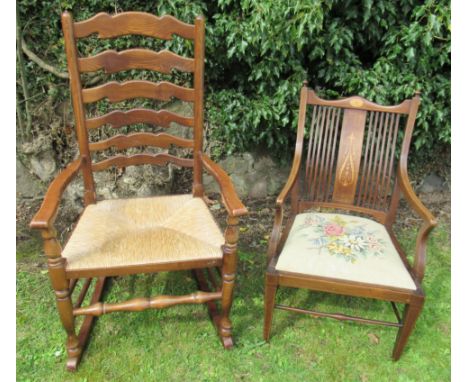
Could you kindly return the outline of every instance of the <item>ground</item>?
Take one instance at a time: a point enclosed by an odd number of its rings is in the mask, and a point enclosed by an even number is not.
[[[428,262],[424,285],[427,296],[425,307],[400,361],[392,362],[391,355],[396,329],[314,318],[275,310],[271,342],[266,344],[262,339],[263,301],[263,282],[267,241],[273,224],[274,198],[245,201],[251,214],[242,220],[241,226],[238,276],[232,313],[235,347],[231,352],[223,350],[204,306],[180,306],[164,310],[150,310],[138,313],[113,313],[99,318],[93,330],[88,348],[77,373],[65,372],[64,334],[60,324],[39,241],[25,226],[39,204],[38,200],[19,204],[17,211],[17,379],[21,381],[179,381],[183,380],[214,381],[450,381],[450,192],[420,195],[425,203],[441,221],[430,237],[428,248]],[[295,306],[393,320],[391,305],[377,301],[337,296],[292,289],[279,289],[278,300]],[[189,293],[196,287],[188,272],[113,278],[106,290],[105,299],[110,302],[141,296]],[[403,206],[398,222],[398,233],[404,247],[410,254],[413,249],[419,221]],[[209,196],[215,200],[211,208],[222,224],[223,209],[215,195]]]

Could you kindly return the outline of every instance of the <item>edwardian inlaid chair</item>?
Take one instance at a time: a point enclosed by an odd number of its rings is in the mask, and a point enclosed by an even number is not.
[[[415,195],[407,175],[407,157],[419,102],[419,95],[396,106],[381,106],[357,96],[339,100],[323,100],[305,85],[301,91],[297,139],[292,169],[286,185],[278,197],[274,225],[269,244],[265,294],[264,339],[269,340],[274,308],[311,315],[372,324],[381,324],[399,328],[392,358],[398,360],[423,306],[424,296],[421,285],[424,274],[426,241],[430,232],[436,224],[436,220]],[[316,291],[378,299],[391,302],[398,322],[375,320],[334,313],[328,313],[275,304],[275,296],[278,286],[310,289]],[[424,222],[417,238],[415,260],[410,264],[393,231],[401,193]],[[285,200],[291,196],[291,216],[283,230],[283,211]],[[306,118],[310,118],[309,140],[304,149]],[[398,161],[396,157],[399,131],[404,134]],[[402,317],[396,303],[405,304]]]
[[[168,15],[160,17],[140,12],[126,12],[111,16],[103,12],[83,22],[74,22],[70,13],[63,13],[62,19],[79,151],[79,157],[66,167],[50,185],[40,209],[31,222],[31,227],[41,231],[52,286],[55,292],[59,315],[67,335],[68,369],[74,370],[79,362],[95,316],[117,311],[137,311],[153,308],[159,309],[178,304],[206,303],[225,348],[232,347],[232,326],[229,318],[236,270],[236,251],[239,217],[247,213],[226,173],[202,152],[203,129],[204,57],[205,26],[203,17],[197,17],[194,25],[184,23]],[[163,165],[168,164],[193,168],[193,194],[130,199],[96,200],[93,173],[114,166],[120,168],[144,164]],[[138,298],[120,303],[103,303],[100,299],[106,277],[175,270],[193,270],[201,290],[186,296],[158,296],[151,298]],[[130,49],[119,52],[109,50],[90,57],[78,57],[77,40],[95,34],[100,38],[112,38],[132,34],[168,40],[176,35],[194,42],[194,58],[183,57],[167,50]],[[107,74],[132,69],[144,69],[170,74],[173,69],[193,73],[194,83],[193,88],[179,86],[166,81],[156,82],[137,80],[122,82],[111,82],[91,88],[82,88],[81,73],[102,70]],[[64,189],[80,171],[84,182],[84,210],[63,251],[57,237],[54,222]],[[134,109],[123,112],[115,110],[102,116],[90,118],[86,115],[85,105],[106,98],[112,103],[141,97],[167,101],[173,97],[193,103],[193,117],[184,117],[166,110]],[[173,122],[193,128],[193,140],[162,133],[139,132],[127,135],[117,135],[105,140],[89,143],[88,130],[110,125],[115,128],[138,123],[167,127]],[[228,215],[224,237],[205,203],[202,176],[203,169],[208,171],[219,183],[223,201]],[[183,158],[165,152],[115,156],[96,162],[90,154],[113,147],[118,150],[149,146],[167,148],[172,145],[192,149],[193,157]],[[81,306],[92,278],[98,278],[89,306]],[[85,279],[83,289],[75,303],[70,299],[78,279]],[[75,329],[75,316],[86,315],[78,335]],[[214,271],[219,271],[221,278],[220,284]],[[216,302],[221,302],[219,311]]]

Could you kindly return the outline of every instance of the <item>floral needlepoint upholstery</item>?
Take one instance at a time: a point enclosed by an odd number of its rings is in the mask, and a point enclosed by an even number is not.
[[[277,263],[277,270],[346,280],[414,290],[416,286],[393,244],[391,239],[384,226],[370,219],[342,214],[322,213],[303,213],[297,215]]]

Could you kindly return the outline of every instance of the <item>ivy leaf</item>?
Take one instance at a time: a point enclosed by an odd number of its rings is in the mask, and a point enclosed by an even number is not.
[[[415,57],[415,51],[413,47],[409,48],[406,52],[405,55],[408,60],[409,61],[413,61]]]

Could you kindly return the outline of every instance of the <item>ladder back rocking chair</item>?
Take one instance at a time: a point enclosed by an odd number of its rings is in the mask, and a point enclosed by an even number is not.
[[[321,317],[398,327],[398,332],[393,352],[393,359],[399,359],[424,304],[424,295],[421,285],[424,276],[426,241],[436,222],[432,214],[426,209],[413,190],[407,175],[407,157],[420,99],[419,94],[395,106],[381,106],[358,96],[337,100],[320,99],[304,82],[301,92],[296,147],[291,171],[286,184],[277,199],[274,224],[269,244],[265,291],[264,339],[269,341],[274,308]],[[378,299],[390,302],[397,318],[396,322],[367,319],[343,314],[322,312],[275,304],[275,296],[279,286],[299,288],[344,295]],[[410,264],[395,235],[393,228],[401,193],[424,222],[417,237],[414,261]],[[291,215],[283,228],[283,212],[285,200],[289,197],[291,202]],[[396,159],[399,131],[404,131],[399,158]],[[308,117],[311,122],[308,142],[304,142],[306,121]],[[405,304],[402,316],[396,303]]]
[[[232,325],[229,317],[236,271],[236,252],[239,218],[248,212],[239,199],[227,174],[202,152],[203,122],[205,21],[202,16],[196,17],[194,25],[184,23],[169,15],[160,17],[140,12],[126,12],[114,15],[100,13],[85,21],[74,22],[70,13],[64,12],[62,20],[79,152],[79,157],[66,167],[51,183],[40,208],[29,226],[41,232],[51,281],[61,321],[67,336],[68,370],[76,370],[95,317],[107,313],[119,311],[139,311],[152,308],[158,309],[180,304],[206,304],[225,348],[232,347]],[[114,166],[120,168],[137,165],[167,165],[193,167],[193,194],[130,199],[96,200],[93,173]],[[197,280],[200,291],[184,296],[158,296],[150,298],[138,298],[119,303],[105,303],[100,300],[106,277],[177,270],[192,270]],[[139,35],[171,41],[174,34],[194,42],[194,58],[183,57],[165,49],[158,52],[146,49],[108,50],[89,57],[78,57],[77,40],[96,33],[101,40],[128,35]],[[144,69],[170,74],[173,69],[193,74],[193,88],[183,87],[166,81],[154,82],[139,80],[120,82],[114,81],[90,88],[82,88],[81,74],[101,70],[108,74],[130,69]],[[61,197],[68,184],[81,171],[84,184],[84,210],[64,249],[60,245],[54,225]],[[107,98],[111,103],[134,98],[146,98],[168,101],[173,97],[193,103],[193,117],[185,117],[169,111],[138,108],[126,111],[115,110],[102,116],[90,118],[86,115],[85,105]],[[125,135],[115,135],[108,139],[90,143],[88,130],[110,125],[115,128],[138,123],[143,123],[168,128],[173,121],[193,129],[193,139],[186,139],[164,133],[141,132]],[[227,212],[227,227],[223,235],[205,203],[202,176],[203,171],[210,173],[219,184],[223,202]],[[188,159],[175,156],[165,152],[154,154],[117,155],[97,162],[93,160],[92,153],[113,147],[118,150],[147,146],[167,149],[172,145],[192,149],[193,157]],[[81,306],[93,277],[98,279],[88,307]],[[76,302],[71,302],[72,293],[78,279],[84,279],[83,288]],[[75,329],[75,316],[85,315],[79,334]],[[217,281],[215,271],[220,274],[221,282]]]

